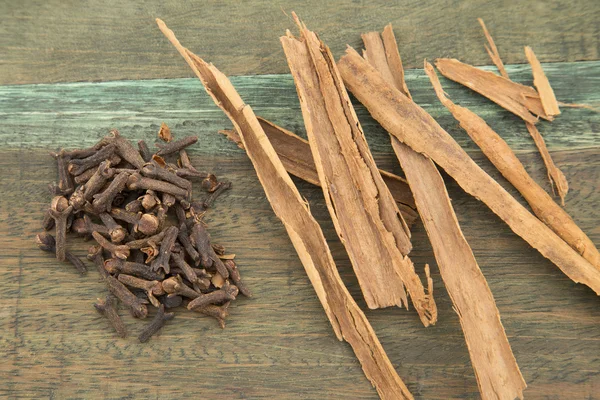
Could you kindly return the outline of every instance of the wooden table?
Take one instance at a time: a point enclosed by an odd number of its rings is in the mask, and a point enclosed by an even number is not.
[[[241,5],[157,2],[137,7],[114,1],[68,6],[58,1],[0,6],[4,18],[0,34],[0,161],[1,165],[0,238],[0,327],[0,397],[19,398],[346,398],[377,398],[348,345],[337,341],[282,225],[273,214],[246,154],[216,132],[231,125],[204,92],[199,81],[191,78],[117,81],[123,79],[190,77],[191,73],[151,21],[160,15],[188,47],[237,76],[231,80],[256,113],[304,136],[298,100],[277,40],[286,27],[294,28],[278,6],[258,0]],[[190,153],[194,164],[232,181],[233,187],[206,216],[213,238],[237,255],[241,271],[256,297],[234,302],[226,329],[221,330],[214,320],[181,310],[160,335],[141,345],[134,336],[118,340],[91,305],[107,291],[93,270],[84,278],[37,249],[33,240],[50,197],[45,186],[57,173],[48,152],[61,147],[85,147],[116,127],[129,139],[153,141],[163,120],[177,136],[194,135],[201,137]],[[503,9],[502,4],[479,9],[476,4],[417,2],[393,6],[377,2],[345,4],[335,1],[327,6],[282,4],[286,13],[294,9],[340,54],[345,42],[359,47],[360,33],[394,22],[401,51],[409,66],[421,67],[423,57],[454,56],[475,64],[488,63],[476,17],[484,17],[507,63],[523,62],[522,45],[530,44],[542,60],[559,100],[600,105],[600,68],[597,29],[598,2],[576,5],[534,2]],[[466,194],[444,174],[459,221],[495,297],[512,348],[527,383],[527,399],[600,399],[600,301],[590,289],[574,283],[524,242],[482,204]],[[414,312],[398,309],[365,311],[396,369],[417,399],[478,398],[478,391],[459,323],[439,275],[422,224],[414,226],[412,259],[418,268],[430,263],[440,317],[435,327],[423,328]],[[600,114],[588,110],[566,109],[555,122],[539,124],[553,157],[570,182],[565,208],[591,239],[600,246]],[[521,120],[464,88],[442,81],[452,100],[476,112],[507,140],[537,181],[550,190],[541,160]],[[421,69],[407,71],[407,83],[416,101],[459,141],[472,157],[520,199],[512,187],[504,181],[437,100]],[[336,236],[319,188],[295,180],[324,230],[342,276],[360,306],[366,309],[347,257]],[[355,107],[377,162],[384,169],[400,173],[386,134],[359,104]],[[508,71],[516,81],[531,84],[529,66],[509,65]],[[83,257],[89,244],[74,238],[68,246]],[[135,334],[147,322],[125,317],[129,330]],[[94,80],[103,82],[57,83]]]

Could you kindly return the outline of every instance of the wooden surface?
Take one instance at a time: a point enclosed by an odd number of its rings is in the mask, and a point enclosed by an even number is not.
[[[459,56],[463,61],[479,65],[490,63],[484,48],[485,41],[477,17],[483,18],[495,40],[504,63],[526,63],[523,46],[530,44],[541,62],[588,60],[597,60],[600,56],[600,37],[598,29],[600,2],[593,0],[570,2],[555,0],[504,1],[500,0],[449,1],[425,0],[394,1],[378,0],[303,2],[289,0],[203,1],[154,0],[141,2],[125,2],[117,0],[66,2],[62,0],[0,1],[0,84],[188,77],[192,75],[188,67],[171,51],[171,47],[155,26],[153,18],[160,17],[185,42],[186,46],[219,66],[226,74],[247,75],[288,72],[278,37],[294,25],[289,17],[294,10],[308,23],[309,28],[319,33],[335,54],[341,54],[347,44],[361,46],[360,33],[381,29],[389,22],[393,23],[405,66],[409,68],[421,68],[423,58]]]
[[[5,198],[0,202],[0,327],[0,398],[236,398],[371,399],[378,397],[364,376],[349,346],[337,341],[282,225],[275,217],[245,153],[216,132],[231,125],[194,79],[11,86],[0,87],[0,191]],[[148,344],[140,344],[135,337],[146,321],[135,320],[121,310],[132,336],[118,340],[91,304],[107,292],[93,268],[85,278],[36,248],[33,237],[39,230],[42,212],[50,200],[45,185],[55,178],[55,166],[47,151],[63,146],[84,148],[115,127],[131,140],[144,139],[153,142],[161,121],[167,122],[176,136],[199,135],[200,140],[190,153],[194,164],[233,181],[233,187],[206,216],[213,239],[238,255],[240,270],[256,297],[251,300],[241,298],[233,304],[226,330],[219,329],[215,321],[183,310]],[[575,284],[512,232],[482,204],[464,193],[443,173],[461,226],[495,297],[512,348],[527,383],[526,399],[600,399],[600,299],[584,286]],[[328,215],[320,188],[295,180],[325,232],[345,282],[371,322],[398,373],[418,399],[478,398],[478,391],[459,323],[443,286],[421,222],[414,227],[412,259],[419,269],[430,263],[440,318],[435,327],[423,328],[414,310],[366,310],[350,265]],[[555,122],[539,124],[556,162],[568,177],[571,189],[565,207],[595,243],[600,245],[600,113],[566,108]],[[235,77],[232,82],[257,113],[303,135],[301,112],[290,75]],[[508,141],[535,179],[549,189],[543,165],[521,120],[455,83],[442,81],[452,100],[477,112]],[[544,64],[559,100],[599,105],[600,62]],[[407,83],[415,100],[434,116],[485,169],[516,194],[485,159],[436,98],[422,70],[408,70]],[[357,106],[357,112],[379,166],[400,173],[386,133],[370,118],[364,108]],[[532,82],[528,67],[509,65],[508,72],[518,82]],[[75,237],[68,244],[77,255],[84,256],[89,244]]]

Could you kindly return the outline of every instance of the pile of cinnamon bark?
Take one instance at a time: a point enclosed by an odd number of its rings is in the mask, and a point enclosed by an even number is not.
[[[350,47],[337,63],[327,46],[293,14],[301,35],[297,37],[288,32],[280,39],[295,83],[309,141],[256,116],[218,69],[182,46],[161,19],[156,22],[204,85],[208,93],[231,120],[236,130],[222,132],[247,151],[273,210],[286,229],[338,339],[350,343],[366,375],[383,399],[412,399],[412,394],[397,374],[365,316],[341,280],[322,231],[289,175],[294,175],[321,186],[336,230],[346,249],[369,309],[396,306],[414,309],[425,327],[437,323],[437,310],[428,266],[416,267],[410,259],[410,225],[420,216],[432,245],[439,270],[459,318],[483,399],[522,398],[526,385],[504,331],[492,293],[461,230],[438,167],[442,168],[468,193],[482,201],[516,233],[571,278],[600,294],[600,254],[589,238],[543,188],[530,177],[508,145],[478,115],[446,98],[433,66],[425,61],[425,69],[439,98],[497,168],[530,204],[533,215],[482,169],[432,117],[413,101],[405,81],[401,59],[391,25],[381,33],[371,32],[362,36],[366,48],[361,54]],[[478,69],[455,60],[440,59],[435,63],[442,74],[474,90],[522,118],[542,154],[550,178],[562,202],[568,191],[567,181],[551,159],[536,125],[542,119],[550,121],[560,114],[559,104],[532,50],[526,47],[526,55],[531,64],[535,88],[511,81],[502,64],[498,51],[481,20],[489,45],[487,50],[502,75]],[[392,146],[407,179],[378,171],[349,97],[350,90],[389,134]]]
[[[224,327],[230,303],[241,293],[246,296],[252,295],[241,279],[233,254],[227,254],[224,247],[212,242],[202,218],[219,195],[232,186],[229,181],[218,181],[214,174],[198,171],[191,163],[185,148],[198,141],[194,135],[175,141],[167,125],[163,124],[159,132],[162,143],[157,144],[158,149],[153,155],[144,141],[139,141],[137,149],[115,130],[91,148],[75,150],[62,150],[54,154],[58,167],[58,183],[49,185],[54,196],[43,222],[44,231],[36,236],[40,249],[56,254],[57,260],[71,262],[82,275],[88,271],[84,263],[67,249],[67,233],[71,232],[87,239],[93,238],[97,244],[90,247],[88,257],[96,266],[110,294],[93,306],[106,317],[119,336],[127,337],[127,329],[117,310],[117,298],[135,318],[145,319],[148,315],[148,305],[158,308],[154,318],[139,334],[138,339],[144,343],[169,320],[174,317],[174,313],[164,311],[184,305],[190,310],[213,317]],[[193,200],[191,179],[198,180],[206,193],[200,201]]]

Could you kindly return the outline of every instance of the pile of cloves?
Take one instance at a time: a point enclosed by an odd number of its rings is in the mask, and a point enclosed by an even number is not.
[[[37,235],[37,243],[42,250],[54,253],[59,261],[71,262],[80,274],[86,274],[86,266],[79,258],[68,251],[66,244],[67,233],[72,232],[88,240],[92,238],[98,243],[90,247],[87,258],[95,264],[110,293],[93,306],[106,317],[119,336],[126,337],[127,330],[117,311],[117,299],[137,318],[147,318],[149,305],[158,308],[155,318],[139,335],[139,340],[144,343],[169,320],[174,317],[174,313],[164,310],[185,305],[188,309],[215,318],[223,329],[229,305],[240,293],[250,298],[250,292],[242,281],[232,254],[226,254],[223,246],[212,243],[203,221],[204,214],[220,194],[231,187],[230,182],[217,180],[215,175],[199,171],[192,165],[185,149],[197,141],[197,137],[192,136],[174,140],[168,127],[163,123],[158,135],[162,142],[156,145],[158,149],[153,155],[143,140],[138,142],[138,150],[115,130],[90,148],[52,153],[58,164],[58,183],[49,185],[53,198],[43,220],[43,232]],[[206,194],[202,200],[196,202],[192,196],[192,181],[198,179]],[[46,231],[55,230],[55,237]]]

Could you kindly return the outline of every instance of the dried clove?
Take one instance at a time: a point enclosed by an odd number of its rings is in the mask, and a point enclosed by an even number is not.
[[[141,263],[125,261],[117,258],[112,258],[104,261],[104,267],[106,271],[113,275],[123,274],[130,275],[146,280],[157,281],[162,281],[166,275],[161,271],[153,272],[148,265]]]
[[[109,235],[109,229],[104,225],[97,224],[93,223],[88,215],[84,214],[83,218],[76,218],[72,225],[72,231],[81,236],[91,236],[94,231],[96,231],[104,235]]]
[[[71,195],[68,201],[70,205],[72,205],[74,210],[78,211],[82,209],[85,205],[86,201],[84,197],[84,193],[85,187],[84,185],[79,185],[74,191]]]
[[[165,296],[161,296],[161,298],[159,299],[162,304],[164,304],[165,308],[174,308],[178,307],[183,303],[183,299],[181,296],[177,295],[167,295]]]
[[[184,199],[188,196],[189,192],[171,183],[159,180],[149,178],[145,177],[138,173],[134,173],[129,176],[127,182],[127,187],[131,190],[147,189],[154,190],[159,192],[168,193],[174,196],[178,199]]]
[[[92,245],[88,250],[87,260],[93,261],[96,266],[98,271],[103,279],[108,275],[108,273],[104,266],[103,248],[98,245]]]
[[[137,222],[134,227],[135,231],[138,231],[145,235],[154,235],[158,230],[160,226],[160,222],[159,217],[155,216],[156,215],[145,213],[147,214],[142,214]]]
[[[93,231],[92,235],[97,242],[101,246],[112,254],[116,257],[124,260],[128,258],[130,253],[130,249],[125,245],[117,245],[109,241],[97,231]]]
[[[125,205],[125,210],[129,212],[137,213],[143,211],[143,207],[142,202],[140,199],[136,199],[131,201]]]
[[[156,280],[151,281],[142,279],[131,275],[123,274],[118,274],[118,280],[122,283],[128,286],[144,290],[146,293],[148,298],[153,306],[159,307],[160,303],[155,296],[157,296],[165,294],[160,281]]]
[[[146,305],[142,303],[140,299],[136,296],[122,283],[111,275],[109,275],[104,279],[110,292],[118,298],[119,298],[124,305],[128,307],[131,313],[134,317],[142,319],[147,317],[147,309]]]
[[[117,310],[117,302],[115,297],[111,295],[107,295],[104,301],[98,298],[98,303],[94,304],[95,309],[101,314],[106,317],[111,325],[122,339],[127,336],[127,331],[125,326],[123,322],[119,316]]]
[[[109,185],[103,192],[93,195],[94,200],[92,204],[94,209],[98,212],[108,211],[110,212],[114,198],[114,197],[124,189],[127,183],[127,181],[130,175],[124,172],[116,175],[113,180]]]
[[[224,263],[225,266],[229,272],[229,276],[232,281],[238,288],[241,294],[247,297],[252,297],[252,294],[245,284],[242,282],[240,274],[236,264],[234,260],[230,259],[231,260],[225,260]]]
[[[222,302],[235,300],[236,297],[239,291],[237,287],[231,284],[226,280],[222,288],[213,292],[206,294],[202,294],[190,302],[187,306],[188,310],[192,310],[203,307],[210,304],[217,304]]]
[[[202,222],[196,222],[193,227],[190,239],[195,243],[197,251],[200,255],[201,265],[206,268],[214,267],[221,276],[225,279],[229,277],[229,273],[223,263],[217,255],[210,243],[210,236],[206,230]]]
[[[225,320],[229,315],[228,309],[231,301],[226,301],[223,305],[219,306],[211,304],[201,307],[192,310],[214,318],[217,320],[221,328],[224,329],[225,327]]]
[[[108,230],[108,233],[113,243],[118,243],[122,242],[125,238],[127,234],[127,230],[116,222],[114,218],[110,214],[106,213],[100,213],[99,216],[102,221]]]
[[[167,209],[173,206],[177,202],[176,198],[172,195],[168,193],[163,193],[162,196],[161,200],[161,204],[165,206]]]
[[[149,149],[147,144],[144,140],[140,140],[139,142],[138,140],[138,149],[141,156],[144,161],[147,162],[151,160],[152,156],[152,154]]]
[[[42,232],[36,236],[36,241],[40,249],[47,252],[56,253],[57,250],[55,238],[47,232]],[[82,275],[86,274],[87,269],[83,263],[78,257],[67,251],[64,252],[65,260],[71,263],[79,272]]]
[[[175,313],[165,313],[165,307],[161,304],[159,308],[157,313],[151,323],[142,331],[138,337],[139,341],[143,343],[147,342],[150,338],[162,328],[166,322],[174,318]]]
[[[203,179],[201,184],[202,188],[211,193],[215,191],[217,188],[219,183],[215,175],[213,174],[208,174],[208,176],[207,177]]]
[[[193,260],[195,265],[198,266],[200,263],[200,255],[193,245],[188,234],[188,229],[185,222],[180,224],[178,235],[179,241],[184,248],[189,257]]]
[[[114,129],[110,131],[110,136],[105,137],[100,143],[112,143],[115,145],[116,151],[121,157],[137,169],[141,168],[145,162],[140,154],[133,146],[130,142],[121,136],[118,130]]]
[[[171,254],[171,258],[176,266],[180,268],[187,280],[194,285],[198,282],[198,277],[192,267],[185,261],[183,256],[179,253],[173,252]],[[195,288],[197,292],[200,289]]]
[[[100,164],[88,181],[86,182],[84,192],[84,197],[86,201],[93,201],[93,196],[101,190],[107,181],[113,177],[115,173],[114,169],[111,169],[111,162],[107,160],[100,163]]]
[[[131,249],[140,249],[147,246],[150,242],[159,243],[160,243],[165,235],[165,231],[162,231],[152,236],[141,239],[128,242],[125,244]]]
[[[76,184],[81,185],[79,184],[84,184],[89,181],[89,180],[94,174],[97,170],[97,168],[92,168],[87,170],[81,174],[74,177],[73,179],[75,183]]]
[[[156,155],[163,157],[167,155],[175,153],[197,142],[198,138],[197,136],[189,136],[184,138],[174,141],[169,142],[165,144],[159,144],[155,145],[160,148]]]
[[[56,256],[59,261],[65,261],[66,245],[67,218],[71,214],[73,207],[68,204],[68,200],[62,196],[57,196],[52,200],[49,212],[55,222],[56,242]]]
[[[172,249],[178,234],[178,228],[173,226],[172,226],[165,229],[165,234],[161,243],[160,250],[158,257],[152,262],[151,266],[154,271],[157,271],[162,268],[166,272],[164,273],[169,273],[170,268],[169,261]]]
[[[60,192],[55,194],[67,195],[73,192],[74,186],[73,180],[71,176],[68,171],[68,161],[69,157],[67,156],[65,151],[62,149],[57,153],[51,153],[51,156],[57,160],[58,178],[58,183],[57,187]]]
[[[139,198],[141,201],[142,207],[146,210],[151,210],[155,208],[159,203],[160,205],[160,200],[154,190],[146,190],[145,194]]]
[[[115,151],[115,145],[109,144],[90,156],[82,159],[74,159],[69,162],[68,169],[69,173],[76,176],[81,174],[87,170],[97,166],[104,161],[110,159],[113,155]]]
[[[231,182],[227,181],[222,181],[218,183],[214,189],[212,189],[212,193],[206,197],[207,198],[203,201],[203,205],[204,209],[210,208],[213,204],[217,197],[218,197],[226,190],[230,189],[232,186]]]
[[[202,295],[198,292],[184,284],[181,276],[177,275],[176,276],[166,279],[162,282],[162,286],[165,292],[171,295],[176,295],[194,299]]]
[[[145,164],[141,170],[142,174],[147,177],[171,183],[187,191],[191,191],[191,183],[190,181],[179,176],[172,172],[160,167],[156,163],[150,162]]]
[[[44,215],[43,221],[42,222],[42,226],[43,230],[48,231],[54,228],[55,223],[54,218],[53,218],[49,209],[47,209]]]

